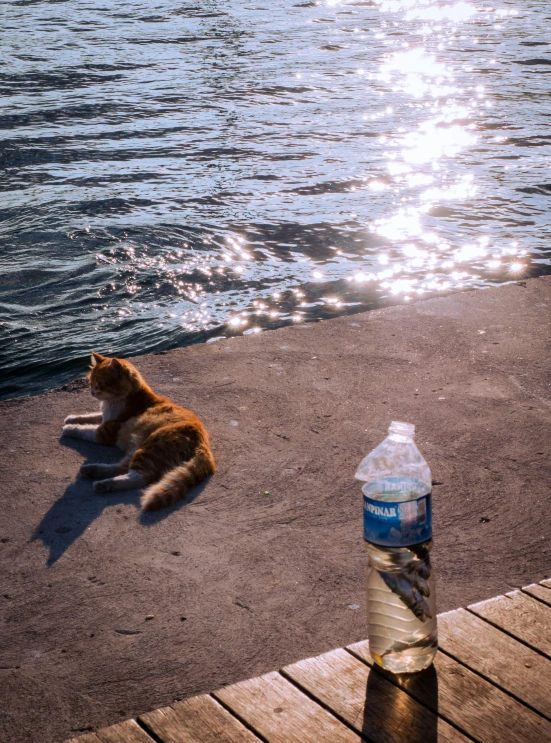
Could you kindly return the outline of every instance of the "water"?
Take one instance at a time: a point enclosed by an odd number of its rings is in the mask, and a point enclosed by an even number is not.
[[[370,654],[379,665],[393,673],[416,672],[428,667],[432,662],[437,649],[437,628],[435,582],[430,560],[431,540],[414,548],[391,549],[378,547],[372,544],[366,543],[369,559],[366,588],[368,600],[368,631]],[[419,593],[411,576],[422,581],[426,596]]]
[[[401,0],[298,2],[255,0],[149,3],[96,0],[4,0],[2,7],[3,40],[0,55],[0,160],[0,397],[37,393],[63,383],[85,371],[91,349],[125,356],[338,315],[474,287],[484,287],[549,271],[551,237],[549,160],[551,143],[549,94],[551,6],[544,0],[509,1]]]

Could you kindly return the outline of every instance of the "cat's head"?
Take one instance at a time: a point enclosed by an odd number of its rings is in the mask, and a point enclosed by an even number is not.
[[[129,362],[122,359],[106,357],[96,352],[92,352],[91,361],[91,370],[89,376],[91,393],[97,400],[108,402],[120,401],[139,388],[143,382],[137,369]]]

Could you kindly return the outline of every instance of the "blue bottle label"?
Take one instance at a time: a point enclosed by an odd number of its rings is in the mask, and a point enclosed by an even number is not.
[[[364,539],[376,545],[391,547],[406,547],[426,541],[432,537],[432,525],[431,492],[415,499],[402,502],[392,502],[373,499],[364,494]]]

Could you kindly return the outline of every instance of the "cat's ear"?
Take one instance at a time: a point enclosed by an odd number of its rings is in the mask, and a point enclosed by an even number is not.
[[[106,358],[100,354],[95,352],[92,352],[91,357],[91,366],[94,367]]]
[[[109,368],[114,371],[119,371],[123,368],[123,364],[116,358],[112,358],[109,365]]]

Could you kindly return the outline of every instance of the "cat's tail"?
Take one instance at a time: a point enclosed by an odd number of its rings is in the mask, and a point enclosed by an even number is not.
[[[199,447],[196,451],[194,457],[184,464],[176,467],[164,475],[161,480],[149,486],[141,497],[141,505],[142,511],[154,511],[172,505],[184,497],[191,489],[217,470],[209,447]]]

